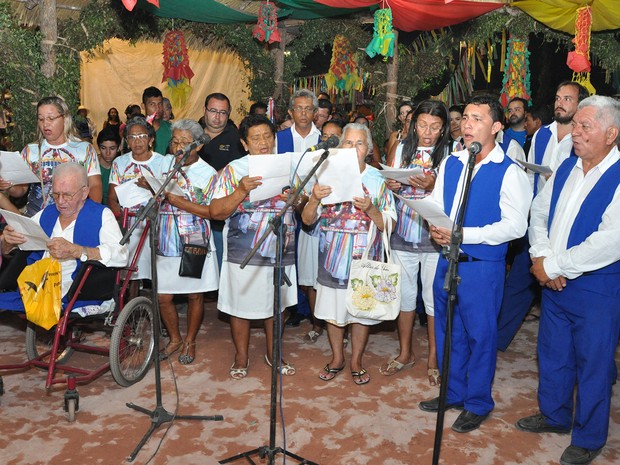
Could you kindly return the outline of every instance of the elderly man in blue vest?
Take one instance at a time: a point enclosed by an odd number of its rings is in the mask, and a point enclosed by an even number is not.
[[[572,433],[571,443],[561,456],[560,463],[564,465],[587,465],[600,453],[607,440],[612,387],[616,373],[614,357],[620,332],[620,154],[617,147],[620,137],[620,103],[609,97],[594,96],[582,100],[573,118],[572,137],[576,157],[571,157],[563,162],[533,202],[529,232],[533,265],[531,270],[538,282],[544,287],[538,341],[538,354],[540,377],[538,392],[540,413],[518,420],[517,429],[530,432]],[[574,402],[575,385],[578,394]]]
[[[447,407],[464,409],[452,426],[453,431],[464,433],[477,429],[494,408],[491,390],[496,366],[497,336],[497,318],[504,288],[505,258],[509,241],[523,236],[527,228],[527,218],[532,196],[527,176],[503,151],[494,138],[502,126],[503,110],[497,99],[490,95],[480,95],[473,98],[465,109],[461,123],[461,131],[465,145],[468,149],[473,142],[479,142],[483,148],[476,156],[469,200],[464,219],[463,237],[458,270],[461,281],[457,289],[457,302],[454,309],[451,360],[447,396]],[[428,198],[437,204],[455,222],[460,209],[460,200],[469,155],[468,150],[451,153],[441,164],[433,193]],[[434,294],[437,350],[440,368],[444,355],[443,347],[446,335],[447,309],[448,296],[443,286],[448,264],[446,258],[440,258],[433,287]],[[451,229],[431,226],[431,237],[442,246],[450,244]],[[435,399],[419,403],[423,411],[437,411],[439,402]]]
[[[62,296],[69,290],[79,264],[88,260],[96,260],[107,266],[117,267],[127,265],[128,250],[126,245],[122,246],[118,243],[123,238],[117,222],[110,209],[88,198],[89,191],[86,170],[80,164],[70,162],[59,165],[53,171],[51,195],[55,201],[33,217],[51,239],[47,244],[48,250],[44,252],[33,252],[28,259],[29,263],[46,256],[51,256],[60,262],[62,270]],[[8,225],[4,231],[2,249],[3,253],[7,253],[20,244],[25,242],[26,238]]]
[[[539,129],[534,135],[532,139],[527,161],[535,164],[549,166],[554,172],[566,158],[574,155],[571,133],[571,123],[579,102],[588,96],[588,91],[577,82],[565,81],[557,85],[554,108],[554,122]],[[531,264],[529,253],[529,243],[526,235],[513,243],[513,249],[515,257],[506,282],[504,298],[498,319],[498,349],[505,351],[518,331],[537,294],[537,285],[529,271]],[[538,174],[530,173],[530,180],[532,184],[535,196],[540,192],[547,178]]]

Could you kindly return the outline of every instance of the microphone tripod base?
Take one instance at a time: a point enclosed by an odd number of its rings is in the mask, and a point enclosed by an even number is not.
[[[132,409],[145,414],[151,418],[151,425],[132,453],[128,456],[127,461],[132,462],[138,454],[141,449],[156,429],[163,424],[171,422],[174,420],[190,420],[213,421],[223,421],[223,416],[219,415],[209,416],[179,415],[170,414],[163,406],[159,405],[153,410],[149,410],[131,403],[127,403],[126,406]]]
[[[270,449],[267,445],[251,450],[223,460],[218,462],[220,464],[225,464],[234,462],[245,458],[249,464],[255,465],[255,463],[250,457],[257,455],[261,460],[267,458],[269,465],[273,465],[275,457],[280,453],[297,461],[299,465],[319,465],[316,463],[308,460],[295,454],[278,447],[274,449]]]

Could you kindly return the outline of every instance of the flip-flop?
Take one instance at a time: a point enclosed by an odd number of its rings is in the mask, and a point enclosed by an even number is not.
[[[429,384],[432,386],[438,386],[440,383],[440,373],[438,369],[439,368],[428,368],[427,371],[428,376],[429,380]]]
[[[160,351],[159,356],[160,361],[166,360],[167,359],[173,354],[178,351],[182,348],[184,344],[183,340],[176,342],[169,342],[167,346],[162,350]]]
[[[236,380],[240,380],[246,377],[248,372],[249,364],[249,359],[247,365],[245,368],[234,368],[235,361],[231,366],[229,372],[231,377],[232,378]]]
[[[400,363],[395,359],[393,359],[388,362],[380,367],[379,370],[380,373],[385,376],[391,376],[399,372],[404,369],[413,367],[415,364],[415,359],[408,363],[404,364]]]
[[[359,371],[352,371],[351,374],[355,383],[355,384],[360,385],[367,384],[370,380],[370,376],[367,371],[363,368]],[[364,377],[365,375],[369,375],[368,376],[365,380]]]
[[[317,331],[313,329],[306,334],[304,338],[305,342],[310,343],[315,343],[320,336],[322,335],[323,331],[324,330]]]
[[[319,378],[324,381],[329,381],[333,379],[339,373],[344,369],[345,365],[343,363],[343,366],[339,368],[331,368],[329,364],[327,364],[321,371],[319,374]]]

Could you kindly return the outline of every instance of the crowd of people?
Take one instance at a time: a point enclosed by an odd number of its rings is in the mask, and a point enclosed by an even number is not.
[[[163,359],[179,352],[178,362],[190,365],[197,357],[196,340],[203,319],[204,293],[218,290],[217,309],[229,315],[235,356],[228,374],[237,381],[249,375],[250,322],[262,319],[266,336],[265,363],[272,364],[275,235],[270,235],[244,269],[239,266],[299,184],[299,178],[273,198],[252,202],[249,194],[263,183],[260,177],[250,175],[250,157],[304,151],[335,134],[342,148],[355,149],[364,195],[336,204],[324,204],[333,187],[310,180],[298,202],[283,215],[283,267],[292,285],[281,284],[281,319],[286,308],[307,301],[312,327],[304,339],[311,344],[327,332],[332,355],[317,377],[328,383],[346,368],[345,346],[351,341],[350,373],[356,386],[369,383],[372,373],[362,362],[371,327],[380,321],[349,315],[345,301],[351,261],[361,257],[368,244],[371,227],[394,230],[390,240],[394,261],[401,265],[402,293],[394,354],[377,369],[382,376],[394,376],[417,363],[412,343],[415,312],[422,309],[428,330],[428,384],[439,385],[447,323],[448,296],[443,284],[449,262],[440,252],[451,242],[452,230],[427,223],[405,200],[426,198],[454,221],[463,216],[462,244],[458,256],[459,283],[454,313],[447,407],[463,410],[451,428],[463,434],[478,428],[494,408],[492,388],[498,350],[506,350],[528,311],[541,300],[538,358],[540,366],[539,413],[520,420],[515,427],[527,432],[573,433],[560,462],[566,465],[589,464],[606,443],[613,383],[618,377],[614,359],[620,332],[620,153],[620,103],[609,97],[591,96],[576,82],[561,82],[557,88],[553,109],[516,97],[503,109],[496,95],[478,94],[465,104],[448,107],[440,100],[402,101],[397,110],[397,126],[383,144],[372,140],[368,115],[345,116],[337,112],[327,96],[302,89],[292,93],[286,117],[277,128],[267,116],[267,106],[257,101],[237,127],[230,121],[231,101],[221,92],[207,95],[201,120],[175,119],[169,102],[155,86],[144,90],[142,106],[129,105],[125,124],[112,107],[102,129],[95,136],[99,155],[87,136],[80,138],[68,107],[60,97],[46,97],[37,104],[38,140],[24,148],[21,155],[41,182],[22,186],[0,179],[0,207],[35,218],[53,237],[46,253],[63,262],[63,284],[68,284],[79,260],[93,259],[114,265],[134,255],[145,224],[138,226],[127,247],[111,244],[120,237],[119,223],[128,228],[141,205],[121,206],[129,189],[149,189],[145,177],[164,178],[184,159],[174,179],[183,194],[166,191],[159,205],[156,269],[160,279],[156,290],[169,341],[159,355]],[[211,248],[199,278],[179,276],[182,250],[188,243]],[[8,256],[25,238],[6,225],[2,237],[2,254]],[[468,207],[461,212],[461,199],[469,158],[475,157]],[[381,176],[380,165],[413,170],[405,183]],[[181,333],[174,295],[188,296],[187,330]],[[151,278],[150,250],[141,250],[136,281]],[[296,370],[284,352],[277,368],[282,375],[293,376]],[[185,157],[182,150],[205,135],[210,139]],[[438,411],[438,397],[420,402],[422,411]],[[384,253],[378,239],[370,254],[380,260]],[[11,199],[26,198],[25,206],[19,210]]]

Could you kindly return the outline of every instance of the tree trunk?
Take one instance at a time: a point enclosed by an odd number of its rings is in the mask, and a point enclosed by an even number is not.
[[[398,31],[394,30],[395,39],[394,40],[394,54],[392,58],[388,60],[387,67],[386,98],[386,119],[387,121],[385,137],[389,137],[397,117],[396,113],[397,109],[396,106],[398,91],[397,92],[398,76]]]
[[[287,30],[284,26],[280,31],[281,38],[278,46],[270,51],[271,52],[275,62],[274,76],[275,88],[273,97],[276,105],[283,99],[285,82],[283,82],[285,52],[286,48],[287,34]]]
[[[56,61],[55,45],[57,42],[57,27],[56,4],[56,0],[42,0],[39,6],[40,10],[39,25],[42,36],[41,44],[41,48],[43,55],[43,61],[41,71],[45,77],[50,78],[54,76],[56,67],[55,61]]]

